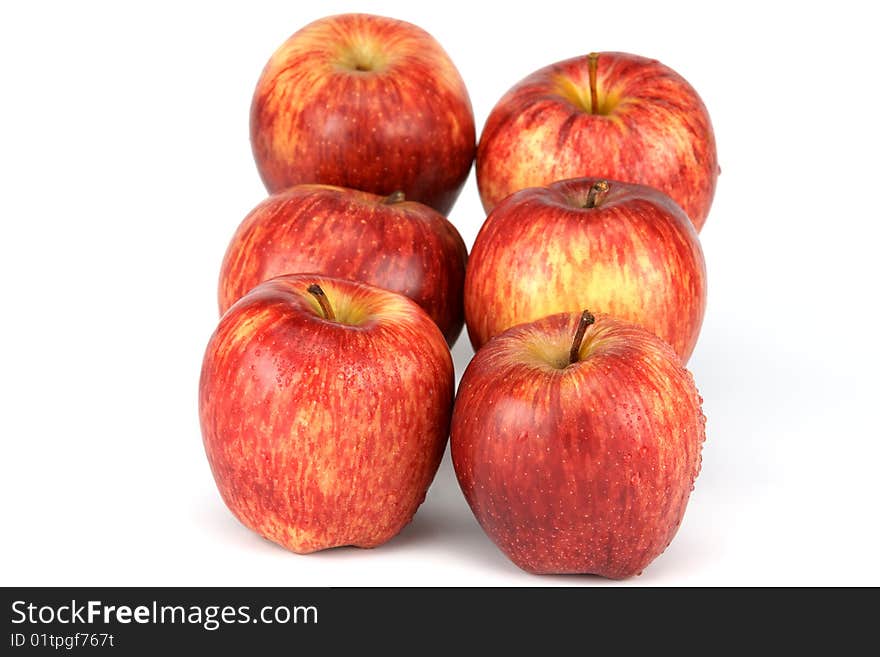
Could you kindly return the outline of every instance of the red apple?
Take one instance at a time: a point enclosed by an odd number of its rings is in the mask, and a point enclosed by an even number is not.
[[[276,192],[298,183],[323,183],[360,189],[384,196],[402,189],[407,198],[428,204],[446,216],[454,203],[470,170],[475,151],[475,127],[470,99],[460,75],[444,50],[429,34],[414,25],[394,19],[362,14],[344,14],[317,20],[295,33],[270,58],[255,89],[251,109],[251,142],[258,169],[269,192]]]
[[[563,179],[586,176],[602,177],[647,185],[665,192],[681,206],[699,231],[704,224],[713,198],[719,170],[713,130],[707,110],[694,89],[674,71],[655,60],[613,51],[574,58],[540,69],[514,86],[494,107],[482,132],[477,157],[477,179],[483,204],[488,214],[505,196],[524,188],[544,185]]]
[[[305,553],[336,546],[374,547],[391,539],[411,520],[436,472],[446,444],[454,386],[453,363],[440,330],[417,304],[401,295],[361,283],[314,275],[287,275],[263,282],[243,297],[224,314],[205,351],[199,390],[200,423],[207,457],[222,499],[245,526],[295,552]]]
[[[358,280],[406,295],[418,303],[438,325],[451,346],[463,326],[463,285],[467,255],[465,244],[452,224],[430,207],[414,202],[407,202],[400,193],[384,197],[345,188],[314,185],[299,185],[270,197],[258,205],[243,221],[229,245],[222,265],[219,288],[220,314],[261,281],[286,273],[317,272],[335,277]]]
[[[560,312],[586,307],[640,324],[670,344],[685,363],[697,342],[706,303],[706,271],[698,236],[684,212],[667,196],[646,186],[587,178],[557,182],[546,187],[525,189],[508,197],[491,212],[473,244],[465,280],[465,319],[474,349],[508,327]]]
[[[486,534],[518,566],[532,573],[589,573],[611,578],[625,578],[639,573],[668,546],[680,525],[700,464],[706,424],[693,379],[666,343],[637,326],[602,315],[596,321],[586,312],[558,314],[509,329],[489,342],[471,361],[460,383],[452,420],[451,449],[455,471],[466,499]]]

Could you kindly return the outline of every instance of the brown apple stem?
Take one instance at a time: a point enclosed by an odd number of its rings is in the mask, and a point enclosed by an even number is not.
[[[330,321],[335,321],[336,317],[332,307],[323,290],[318,284],[313,284],[309,286],[307,291],[315,297],[320,306],[325,318]]]
[[[599,114],[599,103],[597,89],[597,74],[599,54],[594,52],[588,55],[588,61],[589,83],[591,98],[591,114]]]
[[[595,322],[595,317],[588,310],[584,310],[581,315],[573,340],[569,356],[569,365],[579,361],[579,354],[583,339],[587,328]]]
[[[401,190],[397,190],[384,198],[382,202],[383,204],[390,205],[397,203],[402,202],[406,200],[405,193]]]
[[[610,185],[608,181],[604,180],[599,180],[592,185],[589,191],[585,206],[584,207],[588,209],[596,207],[603,201],[610,189]]]

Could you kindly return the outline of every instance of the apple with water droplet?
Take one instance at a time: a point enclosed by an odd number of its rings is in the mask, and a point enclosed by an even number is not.
[[[511,328],[491,340],[474,356],[461,381],[454,408],[451,432],[451,455],[460,486],[474,514],[489,538],[519,567],[535,574],[594,574],[616,579],[637,575],[669,546],[682,520],[699,469],[706,422],[693,378],[667,344],[638,326],[617,319],[585,312],[559,314]]]
[[[558,180],[579,177],[603,177],[651,186],[667,194],[683,209],[699,232],[706,221],[714,195],[719,169],[713,128],[706,107],[693,87],[676,72],[656,60],[620,52],[602,52],[562,61],[538,70],[515,85],[493,108],[482,131],[477,154],[476,174],[481,198],[487,213],[510,194],[524,188],[543,186]]]
[[[473,162],[476,146],[473,111],[465,85],[449,56],[431,35],[411,23],[369,14],[343,14],[320,19],[302,28],[281,45],[266,64],[253,95],[250,122],[251,144],[258,170],[269,192],[275,193],[299,183],[322,183],[359,189],[385,196],[402,189],[408,199],[425,203],[447,216],[460,192]]]
[[[366,284],[318,275],[286,275],[264,282],[242,297],[224,314],[205,351],[199,387],[199,413],[204,446],[217,487],[226,505],[245,526],[295,552],[306,553],[337,546],[375,547],[391,539],[410,521],[422,501],[439,465],[447,441],[454,387],[453,363],[444,337],[429,316],[407,297]]]

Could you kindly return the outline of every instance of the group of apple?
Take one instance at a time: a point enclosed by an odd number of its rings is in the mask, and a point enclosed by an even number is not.
[[[238,520],[261,535],[299,554],[342,545],[376,547],[400,533],[422,503],[450,439],[453,465],[464,496],[486,534],[517,566],[534,573],[591,573],[619,579],[639,573],[668,546],[680,524],[700,466],[706,423],[692,376],[684,366],[698,338],[706,301],[706,271],[697,233],[707,217],[719,172],[711,123],[701,99],[683,78],[657,61],[622,53],[595,53],[550,65],[519,81],[492,109],[477,146],[473,112],[462,78],[443,49],[428,33],[409,23],[373,15],[345,14],[318,20],[295,33],[271,57],[258,81],[251,107],[251,140],[257,167],[270,194],[241,223],[223,259],[219,288],[221,318],[205,352],[199,390],[200,421],[207,457],[222,498]],[[470,253],[446,215],[458,196],[475,158],[478,187],[487,216]],[[465,323],[475,351],[456,392],[451,348]]]

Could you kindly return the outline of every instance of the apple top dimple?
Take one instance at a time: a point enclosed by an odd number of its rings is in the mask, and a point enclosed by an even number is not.
[[[523,362],[554,374],[574,371],[588,361],[593,351],[597,333],[593,326],[595,318],[588,310],[578,314],[577,320],[571,325],[567,322],[559,325],[555,331],[548,332],[543,325],[520,326],[518,331],[514,328],[507,337],[518,345],[518,349]],[[566,317],[558,316],[558,320],[569,319],[572,313],[562,313]]]
[[[330,277],[322,274],[297,273],[278,276],[261,283],[243,298],[252,298],[259,296],[270,300],[281,299],[292,308],[307,311],[316,321],[333,323],[342,328],[367,329],[399,321],[410,321],[414,315],[425,313],[415,302],[402,295],[361,282]]]
[[[645,185],[601,178],[587,177],[580,177],[562,180],[549,184],[546,188],[549,200],[572,210],[588,213],[637,200],[663,209],[677,218],[679,223],[685,231],[692,232],[693,228],[691,222],[674,200],[664,193]],[[608,186],[602,191],[594,191],[595,185],[604,183]]]
[[[365,34],[358,34],[342,44],[332,58],[337,69],[354,74],[381,73],[387,69],[392,58],[382,44],[374,38]]]
[[[593,101],[590,85],[585,85],[583,81],[561,73],[554,76],[554,82],[550,92],[572,105],[583,113],[603,117],[607,117],[613,115],[621,103],[621,96],[619,90],[613,87],[597,85],[596,90],[596,108],[593,112]]]

